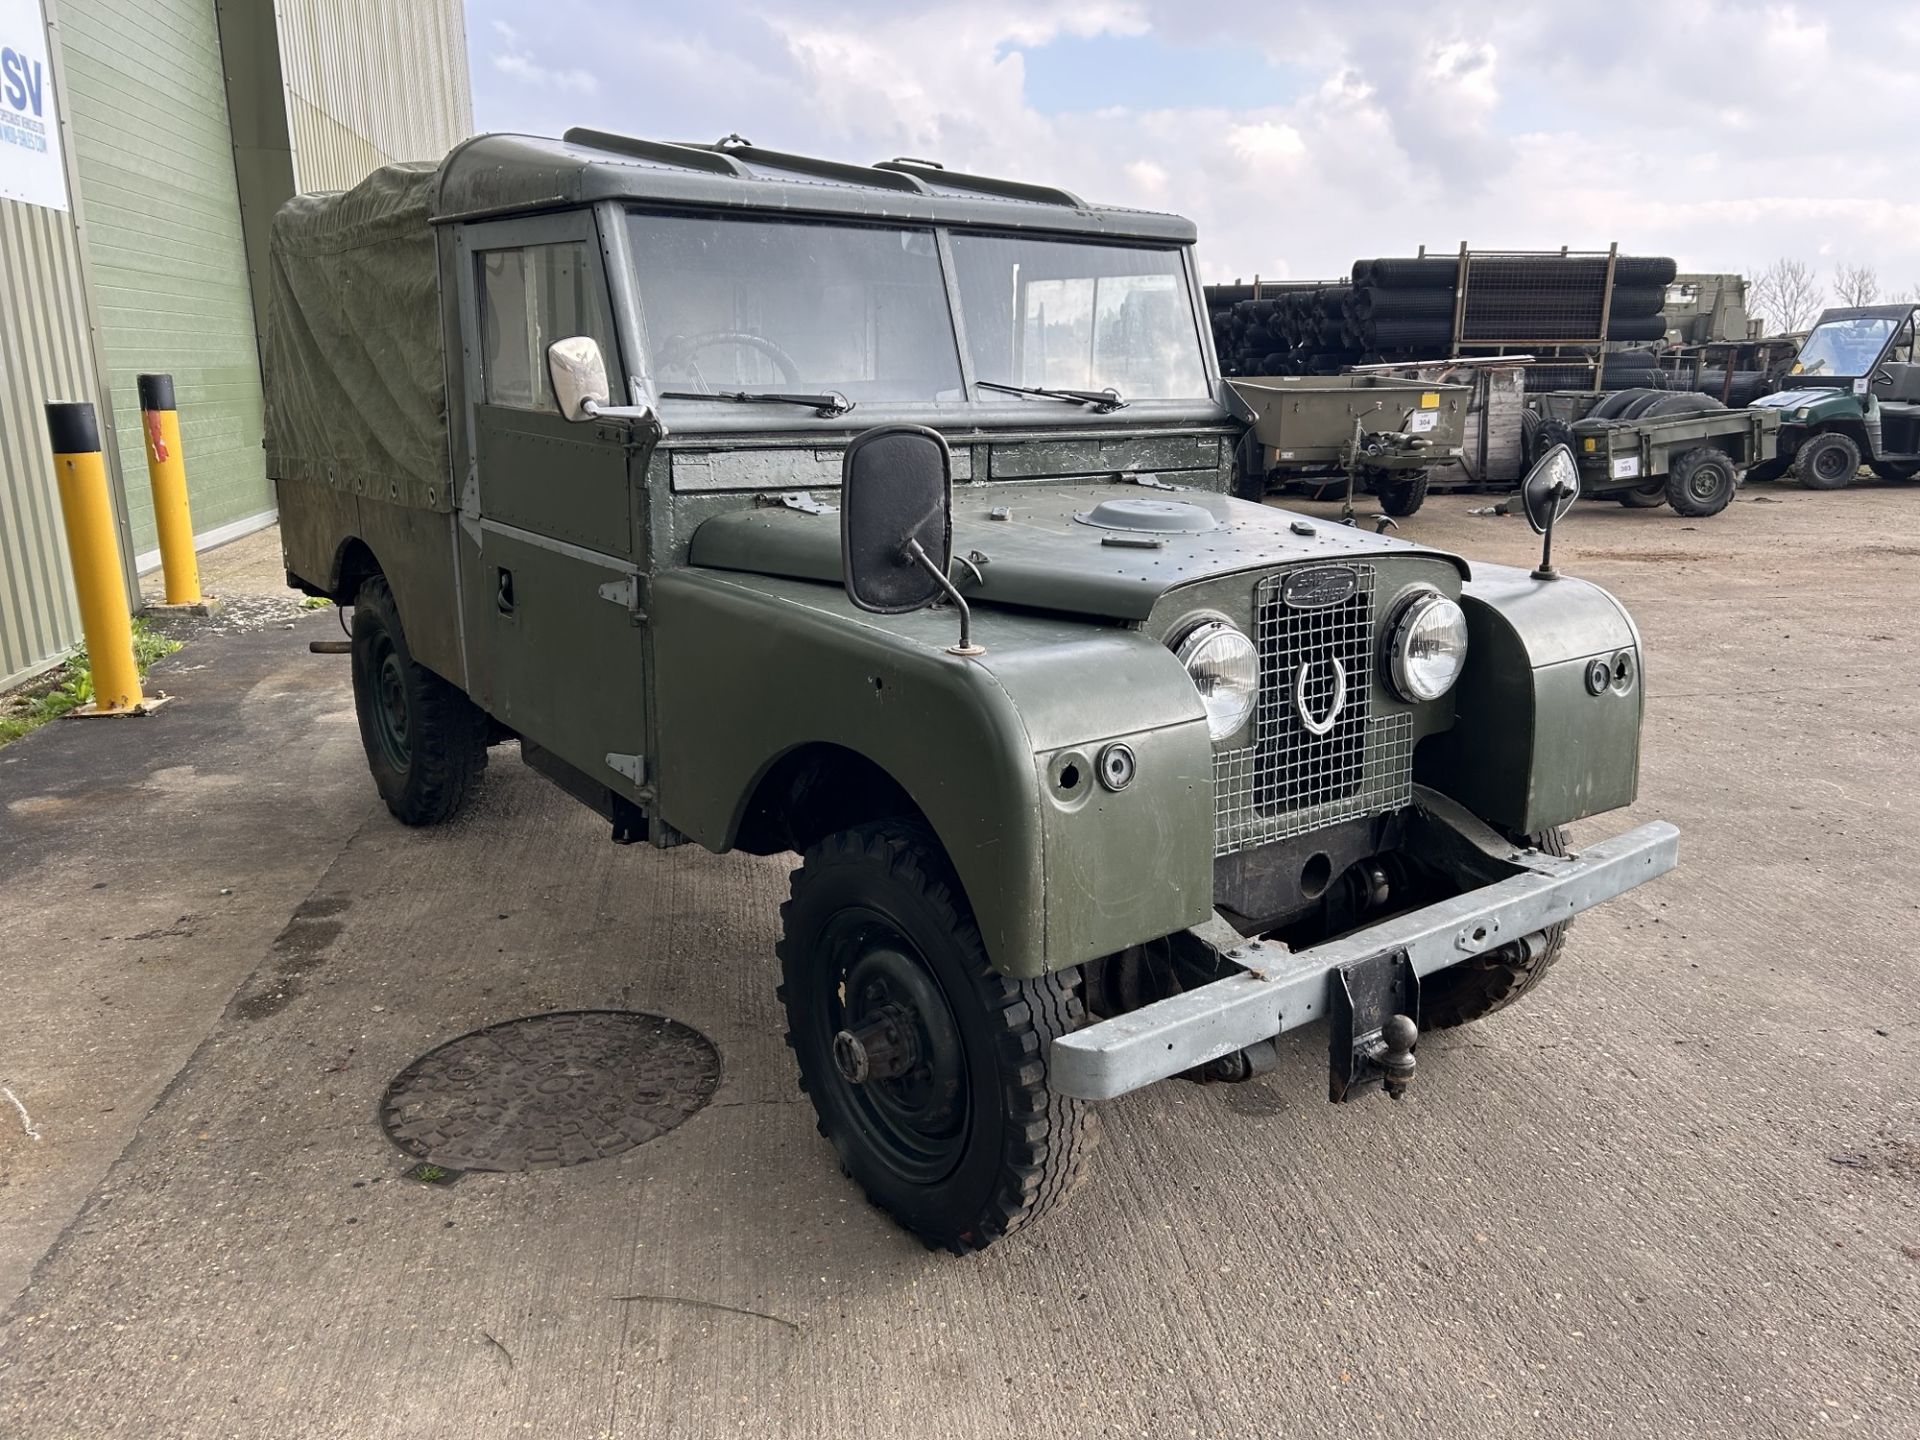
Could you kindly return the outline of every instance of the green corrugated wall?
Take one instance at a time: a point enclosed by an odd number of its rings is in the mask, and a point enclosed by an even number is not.
[[[135,387],[137,373],[160,370],[174,375],[195,530],[202,533],[260,514],[273,505],[263,466],[261,386],[214,0],[69,0],[61,9],[68,116],[86,209],[87,246],[113,400],[135,549],[144,553],[156,545]]]

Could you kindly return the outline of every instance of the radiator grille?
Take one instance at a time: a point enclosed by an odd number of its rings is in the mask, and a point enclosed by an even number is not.
[[[1251,745],[1214,753],[1216,856],[1319,829],[1339,821],[1401,807],[1411,801],[1411,715],[1404,712],[1378,716],[1373,713],[1375,661],[1374,570],[1352,565],[1357,580],[1352,596],[1336,604],[1304,608],[1289,605],[1283,596],[1284,574],[1260,580],[1255,593],[1256,641],[1259,653],[1259,689]],[[1325,734],[1316,735],[1300,711],[1320,724],[1334,718]]]

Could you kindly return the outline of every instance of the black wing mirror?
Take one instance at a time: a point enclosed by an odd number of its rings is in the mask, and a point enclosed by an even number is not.
[[[843,461],[841,516],[843,582],[849,599],[859,608],[873,613],[902,614],[926,608],[944,596],[953,601],[961,616],[961,637],[951,653],[973,656],[984,652],[970,641],[970,608],[947,576],[951,558],[951,454],[943,437],[925,426],[901,425],[871,428],[849,442]]]
[[[1570,449],[1559,443],[1538,459],[1527,473],[1521,484],[1521,502],[1530,527],[1544,537],[1542,563],[1533,573],[1534,578],[1548,580],[1560,578],[1551,561],[1552,532],[1555,522],[1565,517],[1582,492],[1578,465]]]

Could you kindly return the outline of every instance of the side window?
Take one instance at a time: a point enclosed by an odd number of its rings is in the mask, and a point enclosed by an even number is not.
[[[591,335],[599,341],[612,369],[616,360],[594,298],[591,251],[584,241],[570,241],[480,252],[477,258],[483,353],[483,397],[487,403],[523,409],[548,409],[551,404],[545,352],[553,341],[577,335]]]

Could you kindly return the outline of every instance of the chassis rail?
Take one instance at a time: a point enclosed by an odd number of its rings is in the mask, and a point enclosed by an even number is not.
[[[1347,970],[1403,953],[1416,975],[1425,976],[1538,931],[1671,870],[1678,860],[1678,830],[1656,820],[1564,858],[1529,850],[1518,860],[1523,872],[1302,951],[1250,940],[1224,953],[1246,971],[1083,1028],[1052,1042],[1049,1084],[1062,1094],[1092,1100],[1116,1097],[1326,1017]]]

